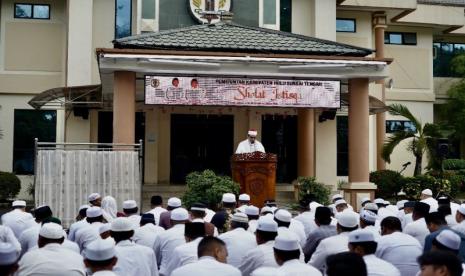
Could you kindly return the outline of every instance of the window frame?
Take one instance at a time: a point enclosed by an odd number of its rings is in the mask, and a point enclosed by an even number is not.
[[[337,17],[336,20],[336,32],[343,33],[356,33],[357,31],[357,27],[356,18],[347,18]],[[354,31],[338,31],[337,28],[337,20],[342,20],[353,21],[354,25]]]
[[[390,31],[386,31],[385,34],[384,40],[384,44],[391,45],[411,46],[417,46],[418,44],[418,40],[417,33],[413,32],[406,32]],[[392,43],[390,42],[390,37],[389,37],[391,34],[400,35],[401,37],[401,42],[400,44],[396,43]],[[415,35],[415,43],[406,43],[405,36],[407,34],[411,34]],[[386,42],[386,38],[387,36],[389,38],[389,42]]]
[[[275,24],[264,24],[264,1],[266,0],[259,0],[259,27],[276,30],[280,30],[280,21],[281,23],[280,17],[281,11],[280,7],[281,1],[279,0],[272,0],[275,1],[276,5],[275,10],[276,8],[275,15],[276,19]]]
[[[394,133],[398,131],[407,131],[407,127],[406,125],[407,123],[414,127],[413,123],[409,120],[396,120],[390,119],[392,120],[386,120],[385,123],[385,132],[386,134],[390,134]],[[390,123],[397,123],[401,123],[403,129],[396,130],[390,131],[392,130],[388,128]],[[414,133],[418,132],[416,128],[414,132],[411,128],[410,130],[409,128],[410,132]]]
[[[114,0],[115,7],[114,12],[114,39],[118,39],[121,37],[117,37],[117,33],[116,29],[117,23],[117,5],[119,0]],[[128,0],[130,3],[130,19],[129,23],[130,27],[130,34],[129,36],[133,35],[132,31],[133,27],[133,2],[132,0]],[[122,36],[121,38],[123,38]]]
[[[159,31],[159,17],[160,13],[159,4],[159,0],[152,0],[155,1],[155,18],[153,19],[146,19],[142,18],[142,14],[143,14],[142,10],[143,4],[143,0],[137,0],[137,14],[136,16],[137,20],[136,33],[139,34],[151,32],[155,32]],[[144,21],[150,25],[151,25],[152,29],[153,30],[147,30],[146,28],[142,29],[142,22]]]
[[[51,5],[49,4],[35,3],[31,3],[15,2],[14,5],[14,19],[36,20],[50,20],[51,18]],[[16,13],[16,6],[19,5],[27,5],[31,6],[31,17],[18,17]],[[34,17],[34,6],[48,6],[48,17],[46,18],[38,18]]]

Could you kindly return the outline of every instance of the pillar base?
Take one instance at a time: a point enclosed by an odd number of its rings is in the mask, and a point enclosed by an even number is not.
[[[352,205],[355,211],[359,211],[361,207],[360,202],[362,198],[367,197],[374,201],[375,191],[377,187],[374,183],[368,182],[350,182],[352,183],[344,184],[340,187],[344,192],[344,198],[348,203]]]

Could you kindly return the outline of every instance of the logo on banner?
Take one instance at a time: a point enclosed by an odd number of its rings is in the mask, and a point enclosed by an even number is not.
[[[200,23],[208,23],[210,19],[212,21],[210,23],[218,23],[220,20],[220,15],[223,13],[229,13],[231,9],[231,0],[189,0],[191,13]]]

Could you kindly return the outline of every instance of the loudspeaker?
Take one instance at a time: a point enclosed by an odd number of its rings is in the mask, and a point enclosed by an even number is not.
[[[448,139],[444,138],[439,138],[437,144],[436,152],[438,156],[444,158],[448,156],[449,152],[449,143]]]
[[[89,117],[89,109],[85,107],[75,107],[77,106],[73,107],[73,115],[76,117],[81,117],[85,120],[87,120]]]
[[[329,109],[331,110],[326,110],[322,111],[322,112],[319,116],[319,121],[320,123],[325,121],[328,120],[334,120],[336,115],[337,110],[335,109]]]

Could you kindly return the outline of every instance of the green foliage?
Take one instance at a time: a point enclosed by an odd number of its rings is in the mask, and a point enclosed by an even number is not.
[[[404,179],[402,175],[398,172],[390,170],[382,170],[378,171],[370,172],[370,182],[377,184],[376,197],[388,198],[393,197],[401,190],[404,183]]]
[[[330,188],[329,188],[322,183],[317,182],[314,177],[299,177],[297,180],[299,200],[304,200],[308,202],[315,201],[321,204],[325,205],[329,205],[329,199],[331,192]]]
[[[187,175],[186,180],[187,186],[187,190],[182,199],[186,207],[190,208],[193,203],[202,202],[208,205],[209,208],[216,209],[224,193],[233,193],[237,195],[239,192],[240,188],[239,184],[233,182],[231,178],[226,176],[219,176],[209,169],[202,172],[193,172]]]
[[[437,178],[433,176],[429,175],[421,175],[413,177],[406,177],[405,182],[403,189],[409,199],[419,199],[422,190],[426,189],[430,189],[433,191],[433,195],[438,195],[436,194],[443,193],[449,195],[453,197],[456,195],[460,186],[460,179],[454,176],[450,175],[444,175],[443,178]]]
[[[0,201],[4,201],[8,199],[14,198],[19,192],[21,187],[21,183],[19,179],[15,174],[7,172],[0,172]]]
[[[447,159],[443,161],[443,166],[444,170],[465,170],[465,160],[463,159]]]
[[[462,79],[461,81],[454,85],[447,91],[448,97],[446,104],[440,106],[440,119],[450,126],[454,132],[452,136],[456,138],[465,138],[465,79]]]

